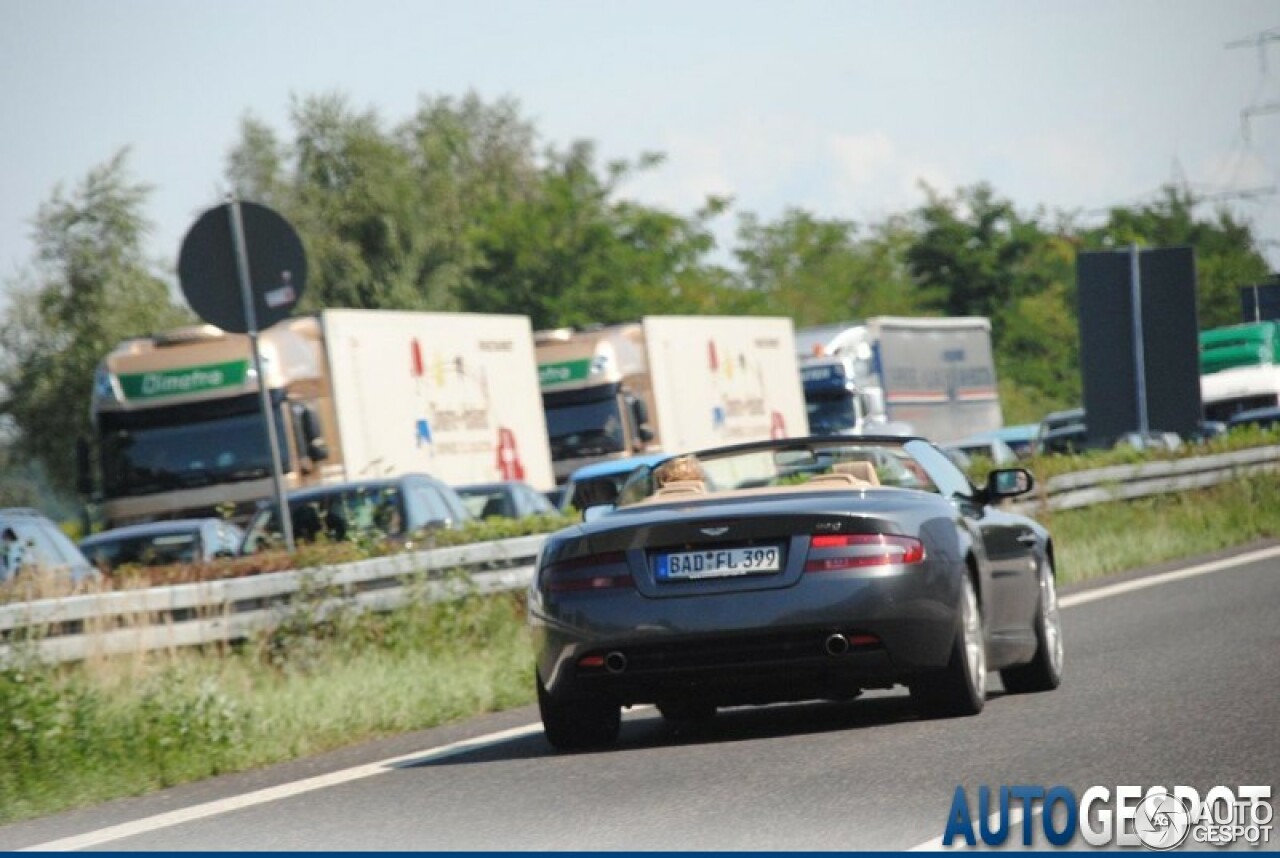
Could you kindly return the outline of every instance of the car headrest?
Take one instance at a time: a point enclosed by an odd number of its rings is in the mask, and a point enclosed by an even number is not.
[[[666,496],[682,494],[702,494],[706,493],[706,486],[704,482],[699,480],[674,480],[665,484],[655,492],[655,496]]]

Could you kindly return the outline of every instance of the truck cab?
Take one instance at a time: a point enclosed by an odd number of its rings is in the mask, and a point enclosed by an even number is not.
[[[226,333],[211,325],[198,325],[125,341],[104,358],[96,372],[91,400],[93,439],[80,439],[78,464],[81,492],[99,502],[104,525],[111,527],[159,519],[218,515],[229,508],[246,518],[258,499],[270,493],[272,465],[247,336]],[[297,487],[322,480],[330,449],[327,427],[332,425],[331,406],[315,318],[297,318],[263,333],[261,350],[279,451],[288,486]]]
[[[815,435],[865,434],[882,429],[884,422],[883,402],[876,389],[864,390],[856,384],[852,360],[840,357],[814,357],[801,361],[800,371],[810,430]]]
[[[650,421],[648,380],[644,364],[642,333],[638,325],[625,325],[618,328],[576,332],[566,328],[535,332],[535,347],[554,476],[557,484],[563,484],[578,468],[594,462],[625,458],[641,453],[657,438]]]

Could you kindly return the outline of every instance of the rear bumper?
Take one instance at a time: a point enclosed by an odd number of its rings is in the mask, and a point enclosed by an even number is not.
[[[947,664],[958,625],[959,576],[929,564],[879,571],[874,577],[853,572],[806,574],[790,588],[655,599],[633,589],[567,594],[533,594],[529,607],[539,675],[552,694],[602,693],[628,704],[692,696],[726,705],[844,696],[860,688],[886,686]],[[823,645],[835,633],[853,642],[847,652],[831,655]],[[595,663],[598,657],[612,656],[609,667]]]

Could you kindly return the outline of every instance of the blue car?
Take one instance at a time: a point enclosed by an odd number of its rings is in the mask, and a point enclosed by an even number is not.
[[[604,461],[581,467],[571,475],[565,486],[560,502],[560,510],[565,511],[572,509],[583,510],[590,506],[613,503],[620,488],[628,476],[641,466],[652,468],[670,458],[672,454],[660,453]]]

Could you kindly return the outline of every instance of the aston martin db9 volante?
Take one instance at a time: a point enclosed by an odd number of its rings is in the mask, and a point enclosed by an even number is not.
[[[850,700],[863,690],[905,684],[918,707],[929,716],[977,715],[985,704],[988,670],[999,670],[1006,691],[1050,691],[1061,682],[1063,647],[1055,587],[1054,550],[1049,531],[1030,518],[1000,509],[999,501],[1029,492],[1033,476],[1022,468],[994,470],[979,489],[937,448],[923,439],[892,437],[783,439],[696,453],[702,479],[662,482],[662,468],[639,467],[625,482],[615,506],[589,508],[583,524],[560,531],[546,541],[531,588],[529,617],[535,640],[537,691],[545,734],[553,747],[568,749],[606,745],[617,739],[621,706],[652,702],[668,720],[710,718],[718,707],[813,699]]]

